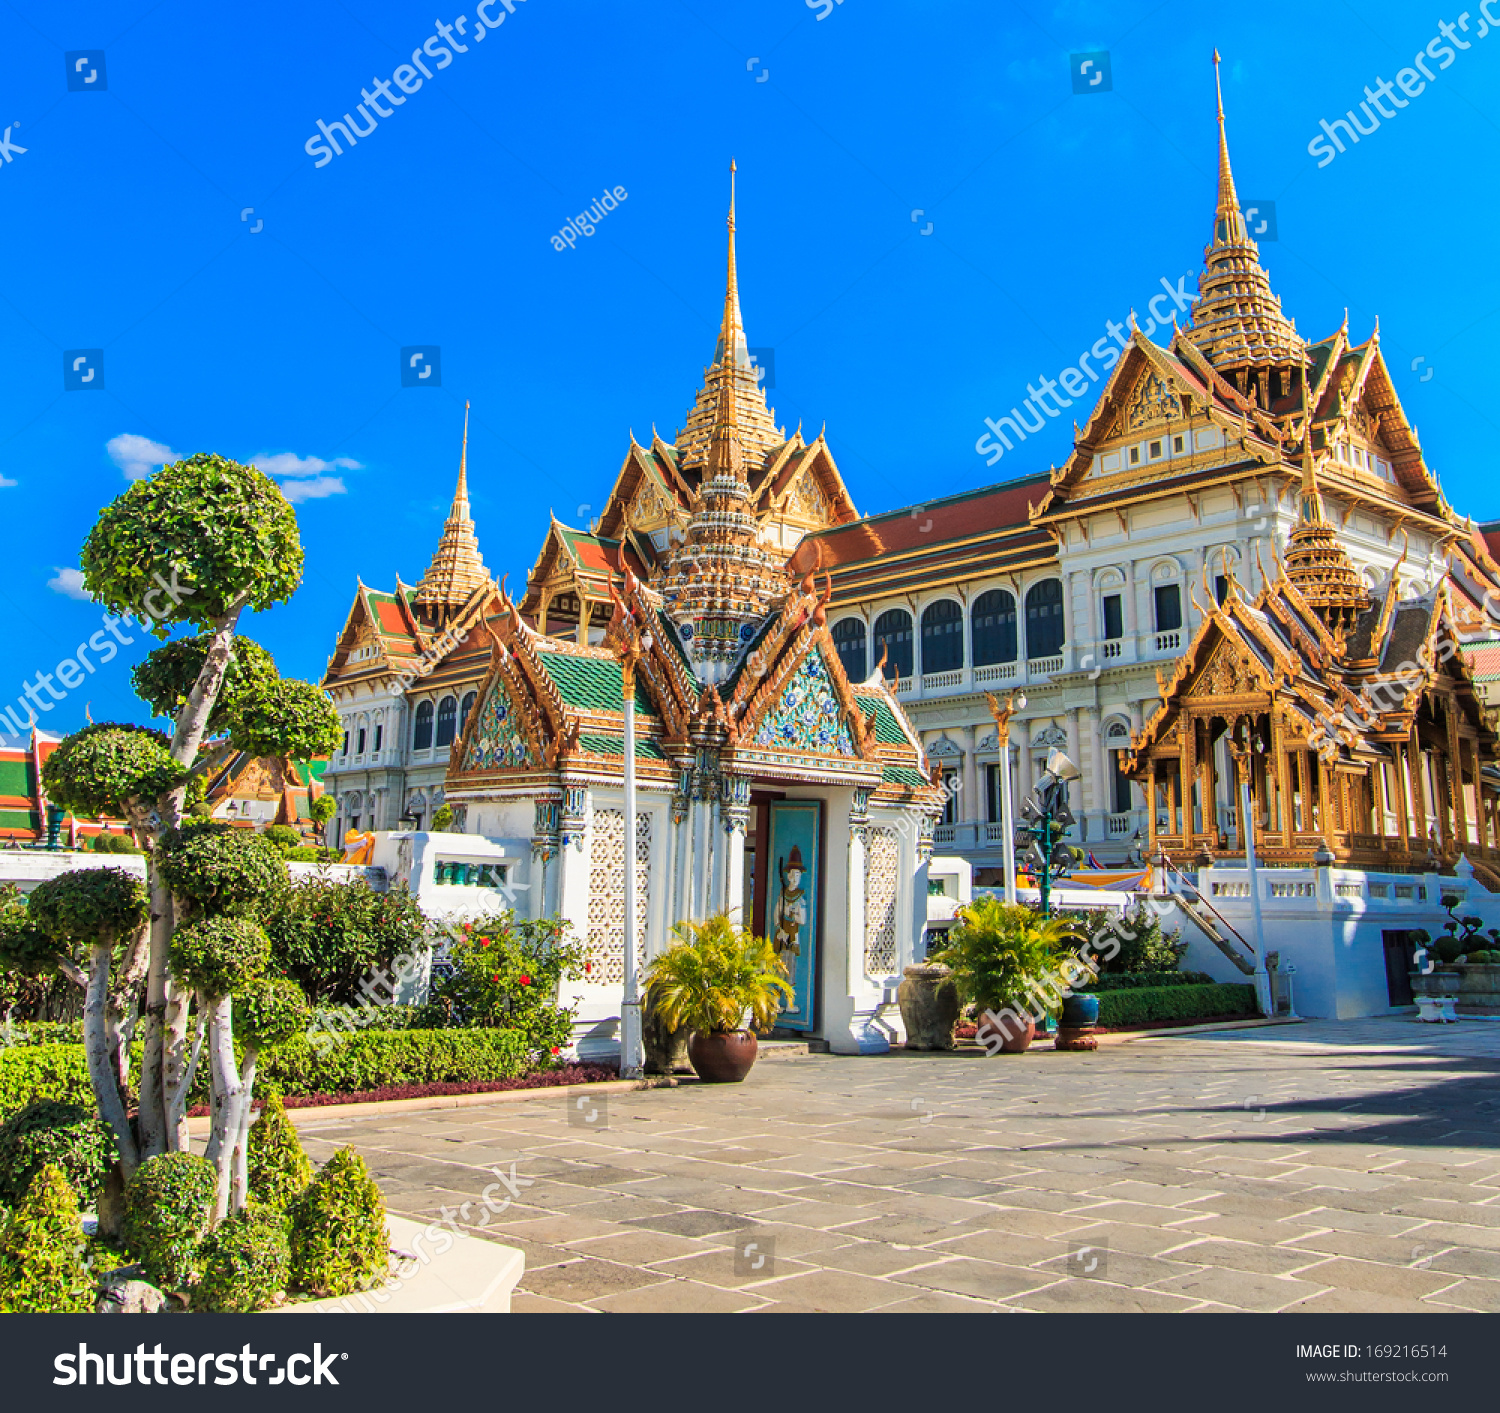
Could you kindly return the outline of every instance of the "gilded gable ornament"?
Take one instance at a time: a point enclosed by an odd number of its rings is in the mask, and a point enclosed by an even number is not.
[[[646,480],[632,503],[631,520],[641,523],[653,523],[673,518],[674,508],[654,481]]]
[[[1214,653],[1198,680],[1191,695],[1201,698],[1240,695],[1257,691],[1258,687],[1248,662],[1239,658],[1230,643],[1222,643]]]
[[[786,506],[790,513],[820,524],[827,523],[830,518],[830,512],[827,500],[813,475],[808,471],[797,478]]]
[[[1162,378],[1153,373],[1148,373],[1135,385],[1126,408],[1126,429],[1135,430],[1156,422],[1173,420],[1182,416],[1179,399]]]

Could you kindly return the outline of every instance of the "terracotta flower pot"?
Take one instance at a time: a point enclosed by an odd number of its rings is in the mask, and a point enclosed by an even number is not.
[[[743,1081],[755,1062],[758,1051],[758,1042],[753,1032],[745,1030],[704,1034],[693,1032],[688,1044],[689,1059],[699,1078],[705,1083],[735,1083]]]
[[[1036,1036],[1036,1022],[1020,1007],[999,1007],[980,1011],[976,1039],[988,1054],[1000,1053],[1017,1054],[1027,1050]]]

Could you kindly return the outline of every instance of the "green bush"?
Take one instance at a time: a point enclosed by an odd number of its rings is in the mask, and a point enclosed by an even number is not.
[[[488,1029],[447,1029],[437,1030],[357,1031],[346,1035],[334,1030],[296,1037],[260,1056],[259,1080],[287,1095],[357,1092],[390,1086],[492,1081],[518,1077],[529,1070],[526,1039],[517,1032]]]
[[[234,992],[232,1030],[236,1038],[257,1048],[278,1046],[306,1031],[310,1011],[300,988],[293,981],[283,978],[260,977],[237,986]]]
[[[1091,954],[1100,961],[1101,969],[1105,975],[1176,971],[1188,946],[1175,933],[1163,934],[1160,917],[1148,902],[1142,898],[1120,915],[1112,909],[1086,909],[1065,915],[1092,941]]]
[[[59,1043],[83,1044],[83,1023],[81,1019],[53,1021],[12,1021],[8,1029],[0,1022],[0,1041],[9,1046]]]
[[[265,1307],[286,1289],[289,1281],[290,1251],[286,1225],[278,1214],[245,1211],[226,1218],[206,1239],[201,1247],[202,1276],[192,1295],[193,1310],[248,1313]]]
[[[202,1156],[186,1152],[174,1152],[149,1158],[140,1166],[126,1191],[124,1233],[126,1246],[144,1268],[149,1279],[166,1291],[194,1284],[201,1272],[201,1245],[207,1230],[216,1193],[216,1175],[213,1165]]]
[[[0,1046],[0,1122],[36,1100],[48,1098],[89,1107],[94,1103],[83,1044],[53,1043]]]
[[[64,1172],[52,1163],[40,1168],[16,1211],[0,1224],[0,1313],[86,1313],[94,1309],[95,1287],[82,1259],[85,1241],[76,1198]]]
[[[113,1134],[92,1107],[43,1099],[31,1103],[0,1124],[0,1201],[14,1206],[23,1199],[37,1173],[48,1164],[56,1165],[85,1205],[92,1206],[117,1154]]]
[[[1093,983],[1076,989],[1090,993],[1156,987],[1213,984],[1213,979],[1209,974],[1201,972],[1169,972],[1156,972],[1103,974]]]
[[[378,894],[360,880],[341,881],[314,875],[293,881],[267,926],[272,942],[271,970],[299,982],[310,1001],[346,1004],[361,1001],[360,984],[373,973],[389,973],[398,959],[421,952],[430,926],[411,894],[402,887]]]
[[[546,1065],[572,1039],[573,1009],[560,1006],[556,1001],[562,979],[581,979],[587,966],[583,947],[572,938],[570,925],[561,919],[525,920],[508,911],[493,919],[462,924],[461,936],[449,946],[450,973],[435,979],[423,1016],[431,1026],[501,1027],[522,1034],[533,1062]]]
[[[273,824],[265,827],[262,832],[265,839],[282,852],[284,858],[289,851],[300,846],[302,842],[301,836],[296,829],[288,825]]]
[[[246,1153],[250,1201],[276,1211],[283,1211],[306,1187],[313,1177],[312,1165],[303,1149],[295,1127],[287,1116],[279,1095],[272,1091],[267,1094],[260,1116],[250,1127]]]
[[[216,821],[194,821],[168,834],[158,850],[161,873],[175,895],[190,901],[201,912],[248,912],[260,915],[276,910],[271,905],[285,887],[285,866],[276,847],[259,834]]]
[[[350,1147],[338,1150],[291,1207],[291,1278],[298,1287],[318,1296],[347,1295],[383,1282],[389,1270],[389,1243],[383,1196],[361,1157]]]
[[[1099,1024],[1113,1027],[1147,1025],[1160,1022],[1229,1016],[1253,1016],[1259,1014],[1254,986],[1250,984],[1228,983],[1125,989],[1100,994]]]

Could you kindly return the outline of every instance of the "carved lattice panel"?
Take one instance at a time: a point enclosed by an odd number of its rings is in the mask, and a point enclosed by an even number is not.
[[[617,809],[595,809],[593,814],[588,915],[587,959],[589,963],[588,982],[623,984],[624,970],[623,936],[624,930],[624,811]],[[636,955],[638,967],[642,965],[649,899],[648,887],[652,823],[648,813],[636,812],[636,888],[637,902]]]
[[[899,840],[895,829],[872,826],[867,833],[865,897],[865,972],[873,978],[892,975],[897,969],[897,916],[900,850]]]

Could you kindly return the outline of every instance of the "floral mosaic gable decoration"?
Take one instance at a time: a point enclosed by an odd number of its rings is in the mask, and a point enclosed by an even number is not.
[[[534,767],[537,763],[528,744],[514,722],[512,705],[502,683],[496,680],[486,698],[464,762],[464,769],[473,770]]]
[[[853,740],[821,653],[815,651],[809,653],[790,678],[777,704],[763,719],[754,739],[756,746],[851,756],[855,755]]]

